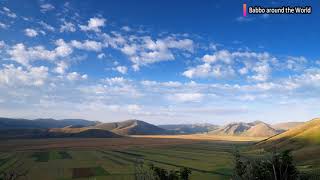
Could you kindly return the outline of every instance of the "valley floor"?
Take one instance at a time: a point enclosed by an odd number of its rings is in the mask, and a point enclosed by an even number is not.
[[[191,179],[230,179],[233,167],[233,153],[236,148],[242,150],[261,139],[262,138],[239,137],[204,135],[179,135],[175,136],[136,136],[124,138],[112,138],[108,139],[104,138],[82,139],[78,138],[70,139],[42,139],[16,140],[0,141],[0,171],[16,168],[20,171],[28,170],[28,173],[24,179],[41,180],[54,180],[89,179],[85,176],[94,176],[97,180],[102,179],[118,180],[134,179],[134,173],[137,172],[136,166],[143,161],[146,167],[151,163],[157,166],[170,169],[178,169],[182,167],[187,167],[192,169]]]

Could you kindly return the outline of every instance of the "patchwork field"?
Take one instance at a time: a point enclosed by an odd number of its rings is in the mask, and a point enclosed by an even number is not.
[[[241,151],[244,156],[259,156],[263,152],[259,149],[251,148],[252,144],[262,139],[261,138],[239,137],[204,135],[177,135],[175,136],[137,136],[125,138],[103,138],[91,139],[87,138],[81,139],[77,138],[73,139],[41,139],[0,141],[0,172],[14,169],[27,174],[23,179],[42,180],[70,180],[99,179],[125,180],[134,179],[137,164],[143,162],[145,169],[151,163],[157,166],[169,169],[174,169],[178,170],[182,167],[189,167],[192,171],[191,179],[229,179],[232,173],[233,163],[233,153],[236,148]],[[295,158],[300,162],[298,168],[307,172],[312,170],[311,175],[319,170],[318,164],[319,161],[318,156],[312,156],[312,160],[309,159],[305,160],[306,155],[294,151]]]
[[[241,138],[230,141],[229,137],[201,136],[194,135],[192,136],[168,136],[170,137],[158,136],[121,138],[107,139],[53,139],[31,140],[13,140],[0,142],[0,171],[16,167],[29,172],[24,179],[41,180],[45,179],[50,180],[89,179],[95,177],[95,179],[107,179],[118,180],[134,179],[135,166],[139,162],[143,161],[146,166],[151,163],[158,166],[170,169],[178,169],[182,167],[189,167],[192,171],[191,179],[229,179],[232,172],[233,164],[233,158],[232,154],[235,148],[242,149],[254,142],[254,139],[249,139]]]

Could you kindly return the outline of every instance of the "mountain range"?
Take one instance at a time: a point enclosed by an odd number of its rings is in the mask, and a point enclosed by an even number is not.
[[[159,127],[152,124],[150,124],[140,120],[127,120],[125,121],[120,122],[104,123],[98,124],[95,126],[96,128],[106,130],[111,131],[117,134],[124,135],[155,135],[168,134],[173,133],[169,131]]]
[[[93,126],[99,123],[100,122],[95,121],[91,121],[82,119],[63,119],[59,120],[51,119],[38,119],[32,120],[24,119],[4,118],[0,118],[0,129],[25,129],[44,128],[62,128],[68,126],[74,125],[89,126]]]
[[[0,138],[45,138],[72,137],[118,137],[132,135],[158,135],[171,134],[169,135],[178,134],[192,134],[205,133],[217,135],[238,136],[269,137],[274,136],[296,126],[302,124],[300,123],[293,122],[277,124],[273,126],[260,121],[248,123],[241,122],[231,123],[224,126],[219,126],[211,124],[177,124],[161,125],[157,126],[140,120],[133,119],[119,122],[103,123],[96,121],[92,121],[81,119],[64,119],[60,120],[50,119],[36,119],[34,120],[20,119],[0,118]]]
[[[273,136],[282,132],[284,132],[284,130],[275,129],[268,124],[265,123],[261,121],[256,121],[248,123],[241,122],[231,123],[216,130],[210,132],[208,133],[218,135],[237,136],[243,136],[262,137],[268,137]]]
[[[158,127],[171,131],[173,131],[179,134],[188,134],[203,133],[207,133],[214,130],[218,129],[219,127],[218,125],[208,124],[209,123],[205,123],[203,124],[175,124],[163,125],[159,125]]]

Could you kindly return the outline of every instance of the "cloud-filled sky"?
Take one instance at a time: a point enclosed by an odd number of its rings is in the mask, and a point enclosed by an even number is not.
[[[250,15],[242,17],[242,2],[208,1],[156,1],[144,0],[134,1],[114,0],[62,1],[32,0],[25,1],[11,0],[0,2],[0,116],[7,117],[32,118],[82,118],[107,122],[135,118],[157,124],[176,123],[204,123],[225,124],[229,122],[261,120],[271,123],[287,121],[304,121],[319,116],[320,98],[320,30],[319,19],[320,15],[317,1],[267,1],[251,1],[248,5],[280,6],[285,5],[314,5],[312,15]]]

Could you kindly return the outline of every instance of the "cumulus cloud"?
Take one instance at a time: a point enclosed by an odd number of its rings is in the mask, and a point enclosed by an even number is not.
[[[248,75],[247,79],[258,81],[265,81],[269,78],[272,71],[272,66],[277,63],[277,59],[268,53],[260,53],[244,51],[237,51],[231,52],[227,50],[221,50],[211,54],[206,54],[201,58],[202,64],[191,67],[187,70],[182,73],[185,76],[189,78],[206,78],[210,77],[217,78],[233,77],[237,74],[242,75]]]
[[[88,78],[88,75],[86,74],[81,75],[77,72],[70,72],[72,73],[68,73],[66,77],[67,77],[68,80],[73,81],[80,80],[84,80]]]
[[[120,29],[127,32],[131,31],[131,28],[128,26],[124,26]]]
[[[26,36],[32,37],[36,37],[38,34],[39,33],[35,30],[30,28],[28,28],[24,30]]]
[[[53,31],[51,32],[55,31],[55,28],[52,26],[43,21],[40,21],[39,24],[45,29],[49,31]]]
[[[105,55],[104,53],[100,53],[99,55],[98,53],[98,57],[97,55],[98,59],[102,59],[106,56]]]
[[[90,40],[85,40],[84,42],[76,41],[78,40],[73,40],[70,42],[71,46],[72,46],[76,48],[90,51],[101,51],[101,50],[103,46],[103,44],[99,42]]]
[[[0,28],[5,29],[7,29],[9,26],[5,24],[0,22]]]
[[[0,50],[6,46],[6,43],[2,40],[0,40]]]
[[[100,32],[101,30],[100,28],[105,26],[106,19],[102,18],[99,18],[95,17],[94,18],[90,18],[87,25],[81,25],[79,26],[81,30],[86,31],[91,31]]]
[[[48,3],[40,5],[40,11],[43,13],[50,11],[56,8],[51,4]]]
[[[118,33],[114,33],[110,34],[103,34],[102,36],[106,44],[113,48],[118,49],[123,53],[128,56],[128,57],[133,64],[132,66],[135,71],[139,70],[141,65],[143,66],[163,61],[169,61],[175,59],[175,54],[172,50],[179,50],[190,53],[193,53],[194,49],[194,42],[190,39],[179,39],[176,37],[171,37],[171,36],[163,38],[159,38],[155,39],[149,36],[144,36],[140,37],[138,36],[128,37],[128,38]]]
[[[114,69],[117,71],[122,74],[126,74],[128,69],[127,68],[126,66],[118,66]]]
[[[58,73],[59,74],[64,74],[69,67],[67,63],[63,61],[59,62],[58,61],[56,68],[55,67],[54,72]]]
[[[178,102],[199,102],[203,99],[204,95],[200,93],[175,93],[177,94],[169,95],[169,100],[172,100]]]
[[[11,18],[17,18],[17,15],[8,8],[7,7],[3,7],[2,10],[1,12],[0,10],[0,13],[5,15]]]
[[[31,61],[40,60],[47,60],[52,61],[58,58],[62,57],[66,57],[71,54],[73,50],[72,49],[64,40],[60,39],[55,42],[55,43],[57,47],[53,50],[49,50],[45,49],[46,48],[42,46],[26,47],[24,44],[20,43],[13,46],[8,50],[8,54],[10,55],[10,59],[15,61],[23,65],[28,66]]]
[[[37,67],[30,67],[26,69],[20,66],[17,67],[12,64],[8,65],[3,65],[4,67],[0,71],[0,84],[2,85],[19,87],[20,86],[40,86],[44,85],[45,82],[48,77],[48,68],[43,66]]]
[[[60,32],[75,32],[76,30],[76,28],[74,24],[73,23],[64,21],[63,24],[60,25]]]
[[[204,63],[204,64],[196,66],[196,67],[188,69],[188,70],[183,72],[183,75],[191,79],[197,77],[203,78],[204,77],[210,77],[221,78],[230,77],[234,75],[235,73],[234,69],[230,66],[216,65],[212,65],[208,63]]]

